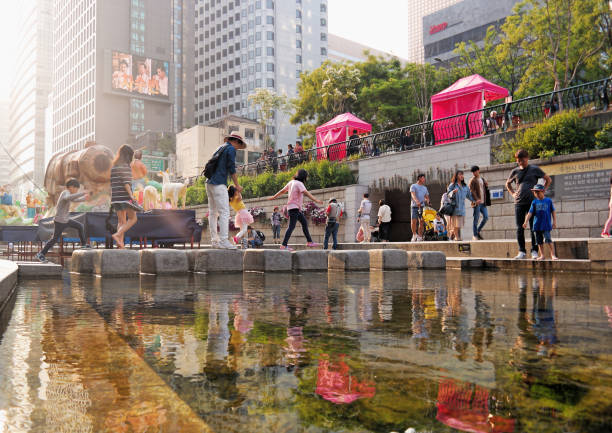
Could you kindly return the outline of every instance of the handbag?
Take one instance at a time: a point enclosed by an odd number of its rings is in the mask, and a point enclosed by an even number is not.
[[[454,194],[452,190],[451,192],[447,194],[447,196],[448,200],[443,203],[439,210],[439,213],[443,215],[452,215],[457,205],[455,194]]]

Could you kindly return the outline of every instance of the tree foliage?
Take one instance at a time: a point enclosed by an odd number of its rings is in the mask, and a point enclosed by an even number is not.
[[[256,107],[260,124],[264,133],[264,148],[267,149],[271,146],[270,133],[273,120],[278,115],[290,114],[292,107],[288,99],[285,95],[279,95],[275,92],[269,89],[259,88],[252,94],[248,96],[248,99],[251,104]]]

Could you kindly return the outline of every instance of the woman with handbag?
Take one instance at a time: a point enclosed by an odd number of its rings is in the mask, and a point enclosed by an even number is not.
[[[447,190],[448,194],[454,198],[456,205],[449,219],[450,219],[449,231],[451,234],[451,239],[458,241],[462,241],[461,234],[461,230],[464,224],[465,208],[465,200],[468,199],[474,203],[474,200],[469,187],[465,184],[463,171],[460,170],[455,173]]]

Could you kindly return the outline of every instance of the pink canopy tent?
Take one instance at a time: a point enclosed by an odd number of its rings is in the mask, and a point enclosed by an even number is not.
[[[331,160],[342,159],[346,156],[346,143],[341,142],[347,141],[353,130],[357,130],[357,134],[370,133],[373,127],[368,123],[358,118],[350,113],[345,113],[335,117],[326,123],[316,128],[317,152],[317,159],[323,159],[327,158]],[[334,152],[328,155],[326,147],[336,143],[342,143]]]
[[[432,111],[432,120],[442,119],[460,114],[483,109],[486,102],[508,97],[508,90],[490,82],[478,74],[474,74],[460,79],[449,87],[431,97]],[[434,134],[436,145],[457,140],[464,139],[466,131],[466,116],[459,116],[451,119],[447,119],[434,122]],[[470,137],[481,135],[483,130],[483,121],[482,112],[469,114],[468,120]]]

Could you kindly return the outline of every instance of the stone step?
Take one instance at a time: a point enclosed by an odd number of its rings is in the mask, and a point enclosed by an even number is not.
[[[460,258],[452,257],[446,259],[446,265],[447,269],[458,269],[462,270],[475,269],[508,270],[524,270],[576,272],[600,272],[601,270],[593,268],[593,264],[590,260],[578,259],[545,260],[541,261],[528,259],[523,260],[509,259],[481,258]]]
[[[17,262],[18,268],[18,274],[19,278],[28,279],[53,278],[61,278],[63,270],[62,266],[58,264],[50,263],[28,262]]]

